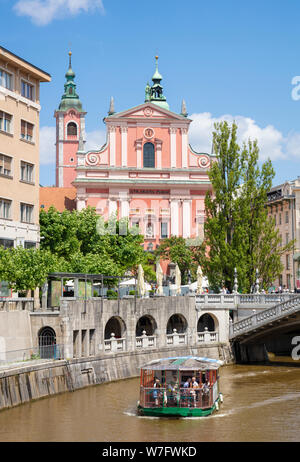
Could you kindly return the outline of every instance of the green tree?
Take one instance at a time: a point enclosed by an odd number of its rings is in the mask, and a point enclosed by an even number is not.
[[[183,237],[171,236],[170,238],[166,238],[162,240],[159,246],[155,251],[155,255],[163,260],[168,260],[176,264],[177,263],[180,270],[183,284],[186,284],[188,280],[188,272],[190,269],[192,278],[194,279],[196,278],[197,264],[195,260],[194,255],[193,248],[189,244]]]
[[[38,249],[25,249],[21,246],[17,247],[18,248],[6,249],[0,246],[0,279],[9,282],[11,288],[15,291],[24,291],[33,290],[37,287],[41,287],[47,279],[47,275],[51,272],[63,270],[62,261],[50,252]]]
[[[215,125],[215,130],[213,134],[213,143],[217,161],[212,164],[209,175],[212,184],[213,194],[207,193],[205,200],[206,217],[205,228],[205,242],[198,257],[200,261],[212,287],[216,290],[224,284],[227,288],[232,289],[235,266],[238,273],[239,288],[248,293],[255,283],[255,277],[256,267],[259,271],[261,282],[266,287],[280,274],[282,267],[279,257],[285,252],[291,249],[294,243],[290,242],[287,246],[281,247],[278,233],[273,220],[269,218],[266,205],[267,199],[267,193],[271,188],[274,171],[270,159],[263,163],[260,168],[258,164],[259,151],[257,141],[244,143],[242,150],[237,142],[237,126],[234,122],[231,127],[226,121]]]

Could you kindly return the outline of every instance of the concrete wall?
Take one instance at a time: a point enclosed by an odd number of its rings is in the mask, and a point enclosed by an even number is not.
[[[41,328],[48,325],[56,331],[56,344],[64,344],[65,358],[81,357],[102,354],[105,350],[105,329],[108,322],[111,318],[117,319],[123,329],[121,337],[125,339],[125,351],[136,351],[136,327],[140,317],[147,316],[153,321],[155,327],[156,347],[160,349],[167,346],[167,327],[169,319],[175,314],[179,314],[186,323],[186,344],[191,345],[197,345],[197,324],[200,317],[206,313],[210,314],[214,319],[220,342],[228,342],[229,328],[229,310],[223,309],[219,307],[215,310],[196,310],[194,297],[162,297],[158,298],[135,299],[111,300],[92,299],[87,301],[81,300],[62,300],[60,310],[56,312],[31,312],[32,333],[34,346],[38,346],[38,333]]]
[[[22,357],[22,352],[19,351],[32,348],[32,333],[31,328],[30,315],[28,311],[0,311],[0,360],[4,360],[8,359],[12,360],[16,358]]]
[[[226,363],[232,362],[232,356],[229,344],[207,345],[200,348],[183,347],[171,348],[164,348],[159,352],[155,350],[130,353],[123,353],[104,355],[98,357],[56,361],[39,364],[29,365],[0,372],[0,409],[12,407],[33,400],[51,396],[63,392],[72,391],[89,386],[122,379],[139,376],[141,366],[153,359],[176,356],[193,355],[204,356],[222,360]]]

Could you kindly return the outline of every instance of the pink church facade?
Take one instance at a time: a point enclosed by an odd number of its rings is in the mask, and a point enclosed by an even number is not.
[[[212,154],[195,152],[189,144],[189,128],[191,121],[187,116],[184,102],[180,114],[170,111],[160,85],[161,77],[156,66],[156,71],[153,77],[153,87],[147,84],[145,102],[135,107],[118,113],[114,112],[113,101],[108,115],[104,120],[107,130],[107,141],[99,150],[85,152],[84,147],[85,136],[84,113],[81,108],[69,107],[64,111],[56,111],[58,130],[64,131],[64,140],[61,144],[63,164],[59,165],[59,134],[57,142],[57,175],[63,178],[61,186],[73,185],[76,189],[77,210],[81,210],[88,206],[95,207],[97,212],[106,220],[114,214],[119,218],[128,217],[130,227],[138,226],[145,239],[145,249],[154,250],[164,238],[172,236],[181,236],[185,238],[203,238],[204,214],[204,199],[207,191],[211,189],[208,173],[211,163],[215,158]],[[73,122],[76,126],[73,135],[68,134],[68,124]]]

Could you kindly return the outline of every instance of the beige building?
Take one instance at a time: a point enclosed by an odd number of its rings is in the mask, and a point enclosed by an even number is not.
[[[6,248],[21,245],[25,247],[35,247],[39,241],[39,129],[40,97],[40,82],[50,82],[52,76],[0,46],[0,244]]]
[[[298,260],[300,257],[300,176],[292,181],[288,181],[283,184],[273,187],[268,194],[268,206],[270,215],[275,219],[275,223],[281,238],[282,245],[286,245],[290,240],[295,240],[295,246],[293,251],[287,252],[280,258],[284,268],[282,273],[273,284],[277,287],[287,288],[291,290],[297,289],[300,290],[300,264]]]

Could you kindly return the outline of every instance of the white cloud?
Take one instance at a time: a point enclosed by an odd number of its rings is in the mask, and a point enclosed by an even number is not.
[[[102,0],[18,0],[13,8],[18,15],[30,17],[33,23],[42,26],[49,24],[53,19],[59,19],[80,14],[82,12],[89,12],[97,10],[104,12],[104,9]]]
[[[55,164],[56,154],[55,140],[56,136],[56,128],[49,126],[45,126],[40,128],[40,165],[51,165]],[[100,149],[106,140],[106,133],[102,130],[94,130],[86,133],[87,140],[85,146],[85,151],[91,150],[95,150]]]
[[[238,115],[234,116],[227,114],[217,118],[213,117],[210,113],[199,113],[189,116],[193,121],[190,126],[189,137],[192,147],[197,151],[210,153],[212,144],[212,133],[214,130],[214,123],[226,120],[231,124],[234,120],[238,127],[238,142],[241,146],[243,141],[247,142],[249,138],[253,141],[257,139],[260,152],[260,159],[265,161],[268,157],[272,160],[283,159],[289,156],[294,155],[291,149],[291,140],[289,135],[285,138],[281,132],[271,125],[265,127],[261,127],[251,118]],[[294,134],[294,141],[293,145],[296,152],[296,135],[300,138],[299,134]],[[298,147],[298,153],[300,150]]]

